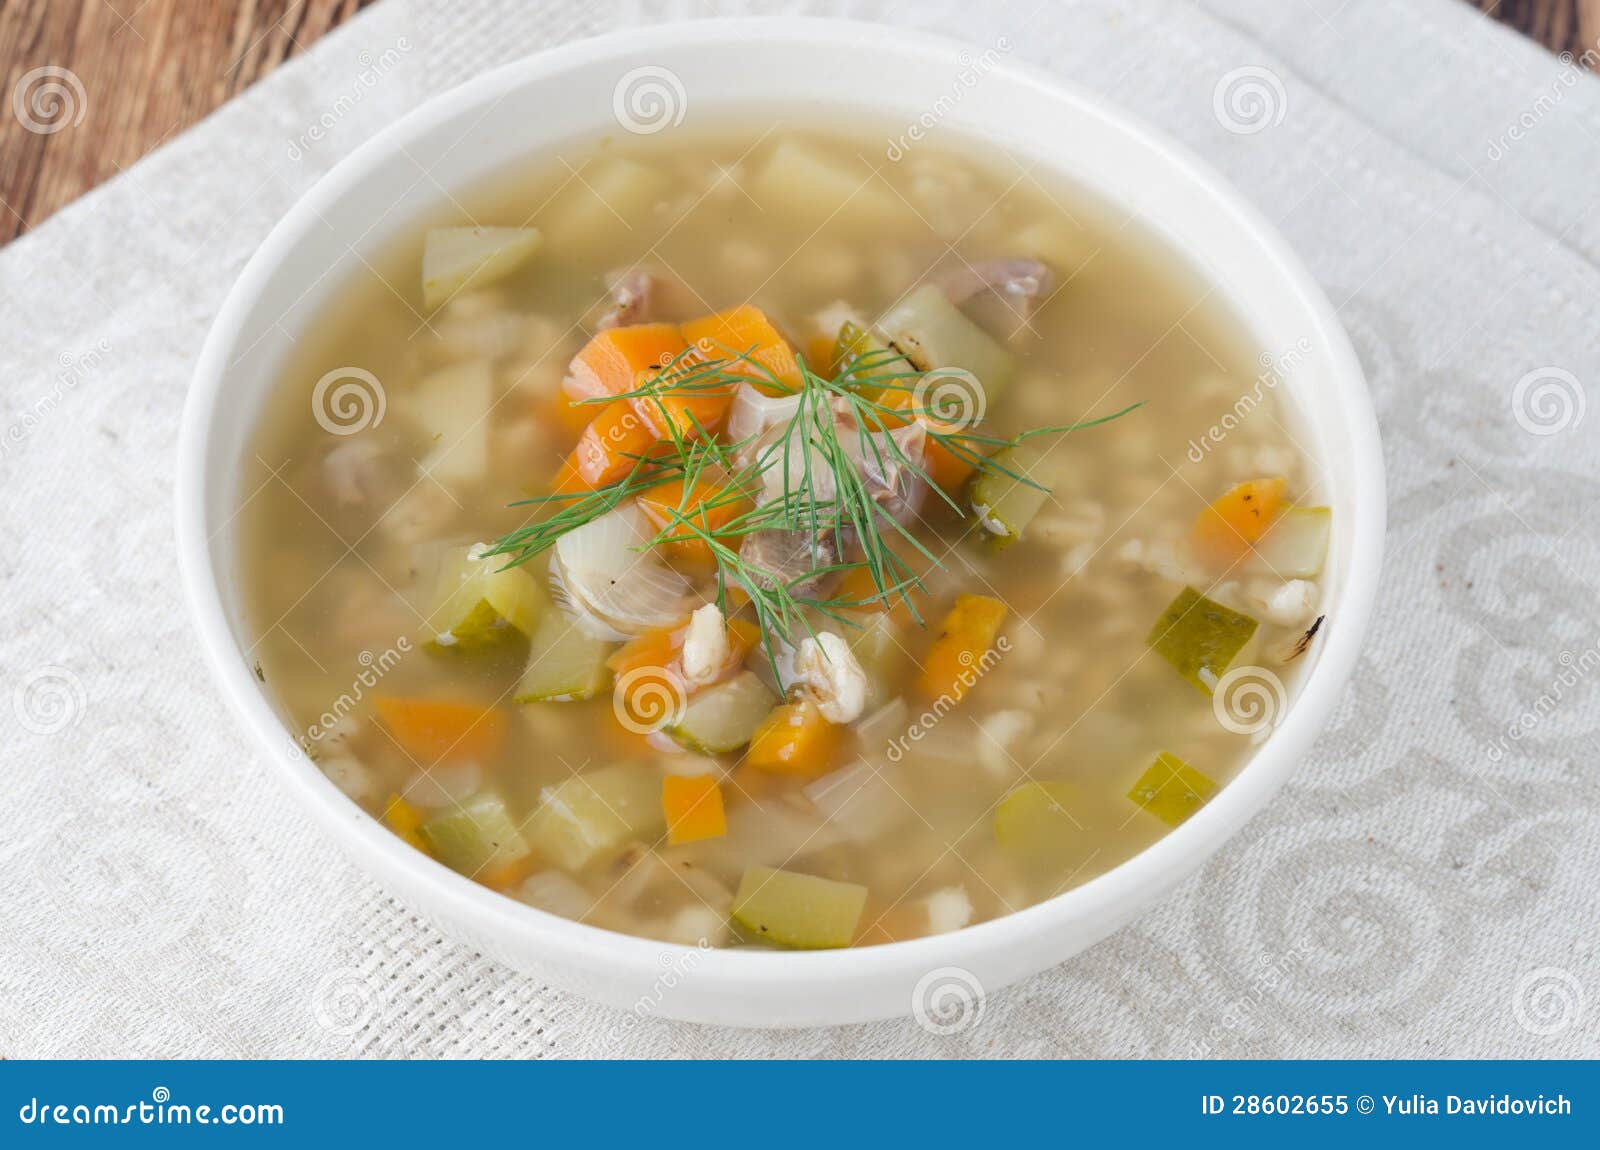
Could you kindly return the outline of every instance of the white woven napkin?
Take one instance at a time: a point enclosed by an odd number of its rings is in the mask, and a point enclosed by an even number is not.
[[[1591,942],[1600,909],[1600,451],[1599,339],[1594,162],[1600,95],[1584,60],[1562,63],[1451,0],[1209,0],[1192,3],[814,3],[695,5],[388,0],[0,254],[0,593],[7,619],[0,638],[0,1053],[8,1056],[993,1055],[1478,1056],[1600,1054],[1600,965]],[[374,128],[485,67],[580,35],[716,9],[716,15],[778,10],[907,22],[1013,52],[1107,94],[1205,154],[1277,222],[1337,303],[1368,369],[1386,437],[1393,512],[1384,590],[1361,674],[1297,782],[1161,907],[1078,959],[989,999],[978,1023],[954,1035],[928,1035],[910,1021],[812,1032],[738,1033],[629,1018],[533,984],[444,939],[355,870],[276,787],[209,684],[179,597],[169,511],[176,426],[192,363],[217,305],[255,246],[299,194]],[[82,131],[98,130],[97,92],[85,91]]]

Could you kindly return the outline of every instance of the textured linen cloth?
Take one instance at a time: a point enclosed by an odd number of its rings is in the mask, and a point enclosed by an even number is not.
[[[1600,383],[1600,234],[1596,58],[1560,61],[1451,0],[1267,0],[689,5],[388,0],[0,254],[0,602],[0,1054],[8,1056],[1544,1056],[1600,1054],[1600,781],[1600,412],[1584,412]],[[1293,784],[1234,841],[1161,905],[1083,956],[990,998],[973,1026],[935,1035],[908,1021],[813,1031],[738,1033],[631,1017],[540,986],[445,939],[357,871],[278,788],[210,685],[179,594],[170,509],[176,428],[194,360],[218,304],[256,245],[301,192],[372,131],[437,92],[516,55],[632,23],[774,10],[911,24],[1010,52],[1106,94],[1201,152],[1282,228],[1339,308],[1368,371],[1385,437],[1392,511],[1383,589],[1364,661],[1335,721]],[[60,130],[94,131],[96,92],[85,92],[85,121]]]

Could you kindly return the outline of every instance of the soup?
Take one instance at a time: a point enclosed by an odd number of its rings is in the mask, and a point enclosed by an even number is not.
[[[1239,770],[1285,706],[1297,662],[1314,640],[1331,513],[1275,393],[1278,371],[1197,275],[1129,216],[1063,181],[969,140],[881,161],[878,137],[753,128],[731,121],[707,130],[592,142],[505,172],[402,231],[383,260],[353,276],[287,358],[246,464],[241,564],[258,668],[305,752],[356,802],[417,850],[510,898],[598,927],[693,945],[811,948],[880,944],[954,930],[1043,901],[1124,861],[1193,815]]]

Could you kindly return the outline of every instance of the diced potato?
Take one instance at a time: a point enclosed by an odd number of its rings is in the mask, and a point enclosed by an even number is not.
[[[738,675],[693,696],[677,723],[667,729],[667,733],[684,746],[698,753],[713,754],[734,751],[748,743],[779,700],[753,671],[743,671]]]
[[[758,865],[746,869],[732,905],[732,917],[753,939],[795,948],[817,949],[849,946],[853,939],[868,893],[867,887]]]
[[[591,699],[610,688],[611,674],[606,662],[615,644],[594,637],[582,629],[574,619],[563,611],[547,610],[542,615],[532,638],[529,660],[514,697],[518,703]]]
[[[1127,797],[1145,810],[1170,826],[1176,826],[1182,823],[1220,789],[1214,781],[1168,752],[1161,752],[1128,793]]]
[[[448,367],[421,379],[415,391],[404,397],[404,412],[434,443],[420,463],[425,472],[447,487],[478,482],[488,474],[489,458],[490,413],[495,401],[492,369],[487,360],[472,360]]]
[[[540,855],[568,871],[577,872],[595,862],[618,853],[631,842],[655,838],[666,826],[661,803],[661,784],[657,775],[646,767],[633,764],[618,764],[580,775],[541,790],[539,806],[529,824],[527,842]]]
[[[434,857],[458,872],[470,876],[517,861],[528,854],[528,846],[500,796],[491,792],[480,792],[445,810],[421,825],[418,832]]]
[[[985,409],[993,408],[1015,373],[1014,357],[947,298],[938,286],[929,282],[916,289],[881,319],[877,325],[880,332],[920,370],[957,369],[970,373],[981,385]]]
[[[750,185],[751,195],[764,211],[814,227],[832,218],[883,226],[915,219],[913,212],[876,176],[868,163],[852,164],[826,155],[801,140],[783,139],[776,146]]]
[[[1084,828],[1071,812],[1083,799],[1075,784],[1062,781],[1030,781],[1015,788],[1002,799],[995,811],[994,828],[997,841],[1008,848],[1035,855],[1070,853]]]
[[[1231,661],[1249,641],[1257,629],[1257,621],[1205,597],[1191,587],[1185,587],[1156,622],[1146,639],[1147,644],[1176,668],[1183,677],[1209,695]]]
[[[1314,577],[1320,573],[1325,563],[1331,530],[1332,512],[1328,507],[1296,507],[1285,510],[1254,546],[1251,552],[1240,564],[1240,569],[1248,573],[1273,574],[1286,579]]]
[[[566,252],[588,249],[614,250],[637,240],[653,209],[667,195],[668,177],[651,166],[619,156],[605,156],[582,167],[553,200],[543,218],[545,234],[551,247]]]
[[[444,558],[426,625],[430,648],[454,652],[473,652],[495,648],[519,635],[531,638],[549,600],[539,580],[524,567],[501,569],[507,557],[478,555],[481,548],[452,549]]]
[[[432,310],[468,287],[482,287],[504,278],[521,266],[538,250],[542,241],[541,233],[533,228],[480,227],[434,228],[425,235],[422,265],[422,288],[424,309]]]
[[[855,657],[867,676],[869,685],[866,706],[870,709],[880,705],[891,697],[910,660],[899,633],[899,628],[889,613],[877,612],[860,619],[860,629],[847,629],[844,634]]]

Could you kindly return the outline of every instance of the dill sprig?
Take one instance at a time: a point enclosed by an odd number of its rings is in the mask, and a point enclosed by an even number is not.
[[[678,507],[656,508],[667,520],[641,550],[696,539],[704,544],[715,564],[716,601],[725,618],[731,615],[730,590],[742,591],[760,628],[769,662],[777,670],[778,644],[793,645],[801,631],[814,635],[813,618],[860,626],[847,612],[877,605],[901,604],[922,625],[914,595],[925,590],[924,576],[945,565],[877,496],[865,468],[869,463],[880,477],[904,471],[931,489],[960,517],[969,511],[934,482],[922,458],[912,458],[892,433],[918,418],[928,438],[977,471],[1001,475],[1042,491],[1049,488],[1003,461],[1003,450],[1039,436],[1061,435],[1110,422],[1141,406],[1136,403],[1108,416],[1001,437],[950,423],[947,413],[917,399],[929,376],[892,348],[845,354],[833,378],[817,373],[798,356],[800,385],[787,384],[753,356],[755,349],[722,348],[718,359],[692,347],[640,380],[634,389],[581,403],[630,402],[655,411],[668,437],[657,450],[635,457],[629,473],[592,491],[553,493],[516,502],[545,514],[498,539],[488,554],[507,556],[507,568],[530,562],[569,533],[654,488],[680,481],[683,494]],[[690,405],[668,408],[667,399],[726,394],[750,382],[775,395],[797,397],[794,413],[762,434],[760,443],[720,440],[701,425]],[[834,559],[786,579],[751,562],[740,549],[747,536],[766,531],[804,534],[811,557],[832,553]],[[873,588],[865,595],[819,595],[805,589],[822,578],[865,570]],[[709,512],[736,506],[740,509],[715,526]],[[896,543],[926,565],[920,571]],[[769,475],[782,476],[775,493]],[[689,423],[680,427],[675,410]]]

